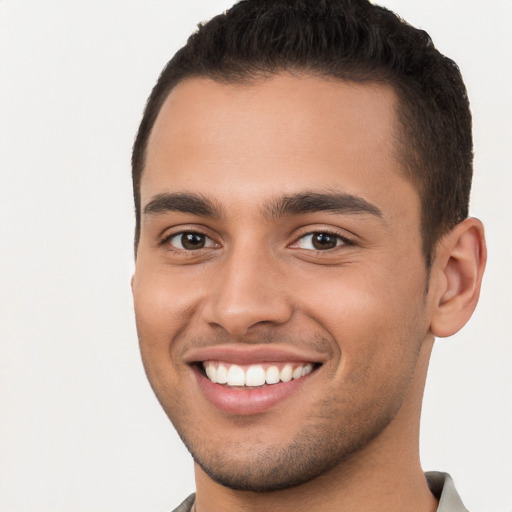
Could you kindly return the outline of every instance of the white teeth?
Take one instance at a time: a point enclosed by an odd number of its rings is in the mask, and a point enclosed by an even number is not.
[[[253,365],[248,368],[246,373],[246,377],[245,382],[246,386],[262,386],[264,383],[265,385],[266,373],[262,366],[257,365]]]
[[[267,384],[274,384],[279,382],[280,380],[280,374],[279,370],[277,366],[271,366],[267,369],[266,374],[266,378],[265,380]]]
[[[250,365],[245,369],[238,365],[231,365],[224,363],[205,362],[203,366],[206,374],[209,380],[214,383],[223,384],[230,386],[238,386],[259,387],[265,384],[276,384],[281,381],[286,382],[303,377],[313,371],[313,364],[309,363],[298,366],[288,363],[280,370],[277,365],[271,365],[265,370],[262,365]]]
[[[307,364],[303,367],[302,371],[302,375],[300,376],[304,376],[312,372],[313,368],[313,365],[311,364]]]
[[[227,384],[230,386],[245,386],[245,372],[240,366],[236,365],[232,365],[229,370],[227,376]]]
[[[220,384],[225,384],[227,383],[228,371],[226,367],[222,364],[219,364],[218,368],[217,369],[216,382]]]
[[[280,380],[284,382],[288,382],[292,380],[293,372],[292,366],[290,364],[286,364],[280,373]]]
[[[301,377],[302,376],[302,372],[303,368],[301,367],[297,367],[292,373],[292,377],[293,379],[297,379]]]
[[[217,381],[217,371],[215,367],[213,365],[209,364],[206,368],[205,370],[208,377],[213,383],[216,383]]]

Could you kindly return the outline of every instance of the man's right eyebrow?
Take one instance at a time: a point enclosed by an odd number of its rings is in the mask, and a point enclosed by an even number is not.
[[[201,194],[181,192],[179,193],[161,193],[153,196],[147,205],[145,206],[143,211],[144,215],[155,215],[170,212],[178,212],[187,213],[200,216],[215,217],[220,217],[221,213],[220,207],[216,205],[209,199]]]
[[[276,218],[288,215],[300,215],[317,212],[330,212],[340,214],[369,214],[383,220],[383,212],[375,205],[370,203],[361,197],[354,195],[330,190],[322,191],[311,190],[276,198],[269,203],[266,208],[266,215],[271,218]]]

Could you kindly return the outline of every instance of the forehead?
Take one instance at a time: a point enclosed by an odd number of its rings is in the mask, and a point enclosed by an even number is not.
[[[174,88],[165,102],[154,125],[148,144],[145,170],[141,182],[142,208],[155,193],[191,190],[232,200],[239,198],[249,205],[275,192],[292,193],[305,189],[336,189],[363,197],[385,192],[391,184],[391,196],[397,188],[406,188],[408,194],[417,195],[403,177],[400,165],[395,157],[395,141],[399,130],[396,112],[397,99],[391,87],[373,83],[362,84],[321,78],[281,74],[247,84],[225,84],[206,78],[194,78],[183,81]]]

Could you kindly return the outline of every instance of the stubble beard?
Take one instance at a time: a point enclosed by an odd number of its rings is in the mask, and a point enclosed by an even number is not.
[[[421,343],[415,343],[416,351],[395,367],[401,369],[399,379],[389,382],[378,380],[368,387],[366,382],[371,376],[371,365],[361,369],[346,382],[342,393],[329,392],[329,397],[317,401],[314,406],[297,421],[295,429],[291,429],[289,437],[281,436],[280,444],[272,441],[272,429],[278,426],[270,424],[263,427],[263,438],[251,433],[257,432],[258,428],[253,428],[260,419],[241,418],[237,430],[246,426],[247,435],[236,441],[232,439],[214,439],[202,421],[197,422],[196,412],[191,410],[185,396],[178,394],[172,401],[168,401],[154,388],[157,397],[194,460],[211,479],[221,485],[234,490],[265,493],[293,488],[334,471],[339,477],[350,476],[361,461],[361,453],[376,443],[381,435],[395,419],[408,395],[418,359]],[[334,359],[332,347],[338,347],[327,339],[316,338],[319,352],[330,354],[329,361]],[[303,343],[309,347],[315,344],[309,340]],[[401,339],[416,339],[405,335]]]
[[[346,473],[351,471],[351,462],[360,451],[373,442],[386,428],[396,414],[396,410],[380,416],[372,422],[367,414],[343,421],[344,425],[339,425],[340,417],[333,412],[322,416],[304,426],[286,446],[278,448],[256,442],[251,448],[244,442],[216,449],[191,440],[182,431],[178,433],[195,461],[210,478],[221,485],[234,490],[267,493],[292,488],[313,480],[336,469]],[[325,408],[329,409],[333,406],[325,401]],[[339,427],[332,428],[337,422]]]

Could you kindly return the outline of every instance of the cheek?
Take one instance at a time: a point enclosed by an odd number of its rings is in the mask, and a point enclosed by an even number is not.
[[[174,291],[161,273],[138,269],[135,274],[132,286],[136,323],[142,359],[148,378],[155,391],[167,381],[171,386],[174,378],[170,361],[170,348],[173,340],[179,328],[178,319],[185,314],[186,307],[179,299],[179,294]]]
[[[182,401],[184,397],[177,392],[183,373],[182,368],[174,364],[171,349],[172,343],[179,329],[176,318],[175,304],[172,300],[172,295],[166,287],[159,286],[158,282],[153,282],[148,275],[139,281],[144,284],[139,286],[137,277],[134,281],[133,292],[136,323],[142,362],[149,382],[158,400],[170,419],[180,415],[175,412],[185,410]]]
[[[342,354],[339,372],[355,372],[360,373],[361,380],[380,369],[389,374],[389,365],[398,368],[407,358],[411,360],[415,358],[423,339],[428,331],[424,294],[426,283],[426,271],[422,263],[414,265],[401,260],[400,265],[369,265],[364,268],[360,267],[333,269],[333,275],[323,279],[316,279],[305,286],[304,296],[309,297],[309,305],[303,306],[317,323],[323,326],[338,343]]]
[[[141,264],[136,271],[132,285],[135,312],[138,330],[145,343],[148,337],[152,343],[159,343],[163,337],[168,342],[172,339],[174,331],[180,328],[179,324],[190,315],[191,307],[194,301],[194,289],[190,285],[191,281],[177,279],[171,268],[163,268],[157,265]]]

